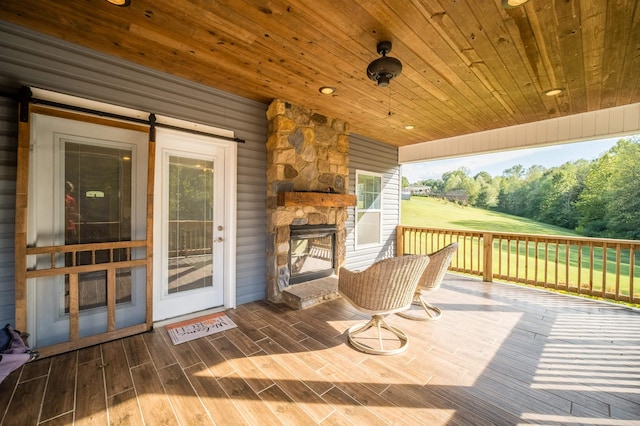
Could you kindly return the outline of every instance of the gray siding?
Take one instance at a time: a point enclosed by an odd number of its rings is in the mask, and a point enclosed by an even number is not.
[[[346,267],[353,270],[364,269],[376,261],[391,256],[395,256],[396,228],[399,222],[400,204],[400,168],[398,164],[398,148],[352,134],[350,138],[349,163],[349,193],[356,194],[355,183],[355,169],[383,174],[383,245],[374,247],[355,250],[355,208],[348,208],[349,215],[347,225],[347,246]]]
[[[17,108],[15,103],[5,98],[0,98],[0,327],[8,323],[14,324],[15,296],[13,283],[14,279],[14,255],[15,193],[16,160],[17,152],[16,146],[17,130]]]
[[[0,91],[13,93],[22,85],[33,86],[168,116],[232,130],[247,142],[238,146],[237,224],[237,304],[265,298],[266,172],[266,152],[265,147],[267,124],[265,113],[268,106],[152,70],[33,32],[4,22],[0,22]],[[13,248],[17,130],[15,102],[5,98],[0,98],[0,324],[14,323],[14,277]]]
[[[266,154],[265,147],[267,124],[265,113],[268,106],[146,68],[27,30],[5,22],[0,23],[0,92],[15,92],[22,85],[33,86],[232,130],[247,143],[238,145],[236,302],[241,304],[265,298],[266,172]],[[355,193],[355,170],[359,169],[384,174],[384,189],[383,246],[355,251],[354,231],[354,208],[349,209],[347,245],[347,268],[362,269],[377,260],[395,254],[395,228],[399,219],[399,194],[400,174],[397,148],[355,135],[350,135],[350,170],[349,193]],[[17,121],[15,101],[0,97],[0,324],[14,323],[14,240]]]

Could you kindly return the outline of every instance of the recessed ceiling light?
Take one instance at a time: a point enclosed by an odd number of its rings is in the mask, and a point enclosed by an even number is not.
[[[122,7],[126,7],[130,5],[131,4],[131,0],[105,0],[111,4]]]
[[[502,5],[503,7],[508,9],[517,7],[522,5],[528,2],[530,0],[502,0]]]
[[[320,93],[325,95],[329,95],[333,94],[336,90],[334,87],[324,86],[322,87],[320,87],[319,90]]]
[[[555,88],[547,91],[545,93],[546,96],[556,96],[560,94],[563,90],[559,88]]]
[[[412,130],[416,127],[413,125],[406,125],[405,124],[404,129],[408,130]]]

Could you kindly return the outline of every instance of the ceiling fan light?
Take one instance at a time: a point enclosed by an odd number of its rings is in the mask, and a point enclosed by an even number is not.
[[[386,87],[389,85],[390,81],[393,76],[392,76],[388,74],[381,74],[376,78],[377,84],[380,87]]]
[[[505,8],[509,9],[518,7],[528,2],[530,0],[502,0],[502,6]]]

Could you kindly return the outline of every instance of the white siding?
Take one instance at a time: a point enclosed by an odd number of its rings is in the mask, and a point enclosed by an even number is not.
[[[640,103],[546,120],[483,132],[416,144],[399,148],[399,163],[407,163],[485,153],[511,149],[520,149],[617,137],[640,133]]]
[[[378,260],[395,255],[396,227],[399,222],[400,196],[400,170],[398,164],[398,147],[388,145],[353,134],[350,137],[349,162],[349,193],[356,194],[355,183],[355,169],[383,174],[383,232],[382,245],[375,247],[369,247],[356,250],[354,237],[355,219],[355,208],[348,208],[346,251],[346,268],[353,270],[362,270]]]

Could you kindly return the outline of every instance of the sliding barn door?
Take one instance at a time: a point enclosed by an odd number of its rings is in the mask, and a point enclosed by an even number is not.
[[[146,254],[143,246],[131,246],[129,242],[146,239],[146,217],[148,133],[144,132],[39,114],[31,114],[31,150],[29,162],[29,180],[27,246],[37,248],[47,248],[46,253],[28,256],[27,265],[31,277],[27,281],[27,319],[31,345],[35,347],[48,346],[90,337],[145,323],[146,303],[146,269],[143,265]],[[58,274],[37,273],[53,269],[68,273]]]

